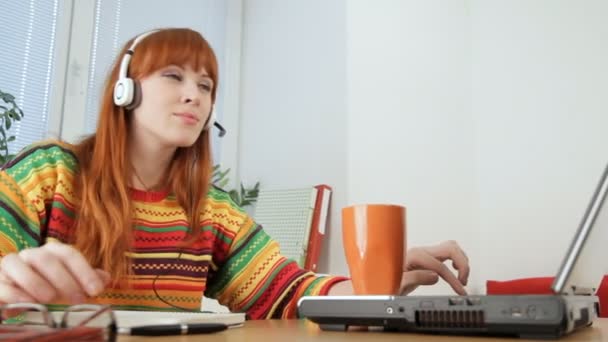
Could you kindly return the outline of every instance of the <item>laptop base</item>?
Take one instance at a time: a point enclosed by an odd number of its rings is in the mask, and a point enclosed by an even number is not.
[[[299,303],[299,314],[320,325],[322,330],[345,331],[350,326],[368,326],[376,330],[457,335],[481,335],[504,336],[537,339],[557,339],[578,329],[590,326],[598,314],[599,303],[597,296],[561,295],[500,295],[496,296],[331,296],[303,297]]]

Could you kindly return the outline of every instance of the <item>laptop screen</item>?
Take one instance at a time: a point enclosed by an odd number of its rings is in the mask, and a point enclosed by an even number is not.
[[[556,293],[568,293],[573,294],[583,290],[581,294],[588,294],[586,290],[592,290],[597,289],[604,274],[608,274],[608,210],[606,206],[606,195],[608,191],[608,166],[606,166],[586,210],[567,252],[561,264],[551,289]]]

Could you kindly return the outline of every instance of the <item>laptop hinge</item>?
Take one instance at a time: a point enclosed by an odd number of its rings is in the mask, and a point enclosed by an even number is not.
[[[591,296],[595,294],[596,290],[596,289],[592,287],[588,287],[572,285],[570,287],[565,290],[562,294],[567,295],[582,295]]]

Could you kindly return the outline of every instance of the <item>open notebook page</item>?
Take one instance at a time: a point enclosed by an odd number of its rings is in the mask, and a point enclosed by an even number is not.
[[[240,326],[245,322],[245,313],[218,313],[196,312],[177,312],[155,311],[136,311],[114,310],[115,317],[119,328],[130,328],[136,326],[152,325],[175,324],[210,323],[222,323],[232,327]],[[60,311],[58,312],[53,312],[55,319],[59,322],[64,312]]]

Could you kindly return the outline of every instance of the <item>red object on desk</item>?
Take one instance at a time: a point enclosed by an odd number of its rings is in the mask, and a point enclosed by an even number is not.
[[[537,277],[535,278],[526,278],[504,281],[488,280],[486,283],[486,293],[489,295],[501,295],[532,294],[552,294],[551,285],[553,281],[554,277]],[[595,294],[599,297],[600,307],[600,317],[608,317],[608,275],[605,275],[602,280]]]
[[[316,273],[321,252],[322,245],[326,232],[328,222],[329,208],[332,189],[331,187],[325,184],[321,184],[314,187],[317,188],[317,195],[314,207],[313,216],[310,231],[309,239],[305,261],[304,269],[310,270]]]
[[[599,298],[600,304],[600,317],[608,317],[608,275],[605,275],[602,280],[596,294]]]

